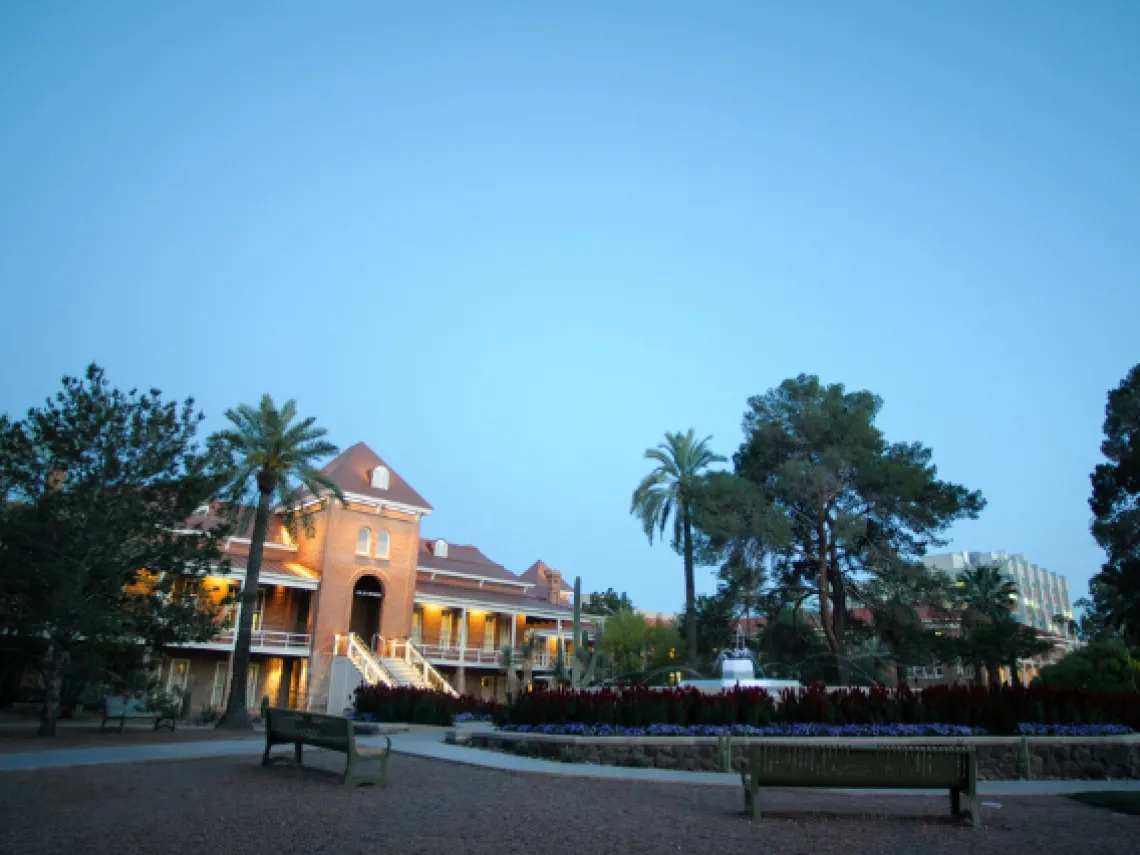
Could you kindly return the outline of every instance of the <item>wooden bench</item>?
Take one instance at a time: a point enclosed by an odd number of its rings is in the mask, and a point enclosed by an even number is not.
[[[294,746],[294,763],[301,765],[304,744],[347,754],[344,782],[346,789],[368,783],[387,787],[387,766],[392,740],[386,735],[387,746],[384,750],[357,746],[353,721],[348,718],[263,706],[266,742],[262,765],[268,765],[276,760],[288,760],[282,757],[271,757],[271,750],[275,745],[290,744]]]
[[[104,701],[104,716],[101,725],[101,731],[108,721],[118,720],[120,733],[124,732],[127,718],[155,719],[153,729],[157,730],[162,726],[168,726],[172,732],[176,729],[176,720],[174,715],[149,708],[147,701],[143,698],[130,696],[105,696]],[[162,725],[165,720],[168,724]]]
[[[968,817],[975,828],[980,825],[977,792],[977,765],[975,748],[967,746],[939,746],[905,745],[901,746],[813,744],[780,740],[749,744],[747,768],[741,772],[746,809],[757,820],[761,816],[758,791],[761,786],[788,788],[948,789],[950,793],[950,813],[955,818]],[[964,813],[961,808],[962,795],[967,797],[968,808]]]

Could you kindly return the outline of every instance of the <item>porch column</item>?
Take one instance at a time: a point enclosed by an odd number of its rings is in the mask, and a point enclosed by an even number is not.
[[[459,645],[460,651],[460,661],[464,662],[466,658],[467,638],[467,611],[464,606],[460,611]]]
[[[564,643],[563,626],[560,618],[557,622],[557,641],[558,645],[556,651],[556,656],[559,651],[561,651],[565,662],[565,652]]]
[[[455,689],[461,695],[466,694],[465,671],[465,667],[461,665],[457,668],[456,675],[456,682]]]
[[[510,641],[512,652],[517,648],[517,615],[510,615],[511,621],[511,632]]]

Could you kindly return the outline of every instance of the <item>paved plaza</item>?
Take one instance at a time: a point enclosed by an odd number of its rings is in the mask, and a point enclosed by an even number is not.
[[[1031,794],[1089,788],[1080,782],[990,782],[982,828],[975,831],[946,817],[947,795],[769,791],[765,796],[766,818],[757,825],[743,814],[739,782],[728,775],[696,775],[647,769],[616,769],[539,761],[443,744],[436,729],[419,729],[395,736],[390,788],[346,791],[338,785],[344,756],[313,750],[306,752],[307,770],[259,766],[260,738],[179,741],[162,744],[128,744],[0,754],[0,851],[26,853],[147,853],[258,852],[287,853],[464,852],[813,852],[1005,853],[1045,848],[1052,853],[1087,852],[1094,841],[1097,853],[1134,852],[1140,819],[1081,805],[1063,797]],[[1116,787],[1136,789],[1140,782],[1120,782]]]

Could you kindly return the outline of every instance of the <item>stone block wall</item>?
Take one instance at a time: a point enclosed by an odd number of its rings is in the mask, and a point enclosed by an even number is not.
[[[1047,738],[988,737],[966,740],[936,739],[893,740],[888,744],[971,744],[977,747],[979,780],[1054,779],[1140,779],[1140,737],[1082,738]],[[472,734],[472,747],[526,754],[533,757],[615,766],[649,767],[685,771],[719,772],[716,738],[707,737],[597,737],[551,736],[492,732]],[[737,773],[743,768],[750,739],[734,739],[732,745],[732,767]],[[859,740],[847,740],[840,743],[828,740],[832,744],[858,744]],[[884,740],[868,740],[868,744],[881,744]]]

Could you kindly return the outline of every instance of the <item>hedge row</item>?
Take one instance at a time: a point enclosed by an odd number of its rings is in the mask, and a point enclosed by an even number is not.
[[[506,714],[503,705],[467,696],[456,697],[436,691],[402,687],[392,688],[377,684],[358,687],[355,693],[355,712],[357,717],[378,722],[397,722],[448,726],[453,723],[455,716],[465,713],[477,718],[501,716]]]
[[[510,706],[495,711],[495,723],[516,725],[573,724],[642,727],[653,725],[746,725],[757,728],[777,724],[817,723],[834,726],[855,725],[934,724],[982,728],[993,734],[1015,734],[1023,724],[1060,725],[1113,724],[1140,730],[1140,693],[1095,693],[1036,685],[1027,688],[1007,686],[993,692],[981,686],[938,686],[916,691],[908,688],[890,689],[883,687],[827,691],[821,686],[781,692],[778,699],[762,689],[736,689],[709,695],[693,689],[653,690],[640,687],[594,691],[540,690],[527,693]]]

